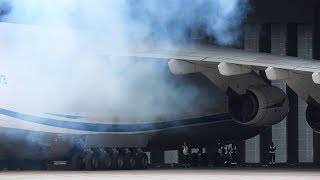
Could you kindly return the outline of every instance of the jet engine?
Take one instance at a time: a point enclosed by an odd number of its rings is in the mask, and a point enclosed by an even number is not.
[[[318,104],[309,104],[306,111],[306,118],[309,125],[313,130],[319,133],[320,133],[320,105]]]
[[[232,118],[236,121],[241,124],[258,127],[263,127],[270,126],[276,124],[280,122],[285,118],[289,111],[289,103],[288,99],[286,95],[280,88],[273,86],[259,86],[255,87],[249,87],[245,93],[247,94],[230,96],[228,104],[229,112]]]

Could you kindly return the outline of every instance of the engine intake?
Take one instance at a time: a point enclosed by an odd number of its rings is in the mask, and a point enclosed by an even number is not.
[[[309,125],[313,130],[319,133],[320,133],[320,105],[318,104],[313,105],[309,104],[306,111],[306,118]]]
[[[256,87],[252,87],[248,88],[246,94],[242,95],[233,96],[229,97],[229,100],[228,104],[229,112],[232,118],[236,121],[241,124],[253,126],[260,127],[270,126],[278,123],[282,121],[289,112],[289,104],[288,99],[285,93],[280,89],[274,86],[260,86]]]

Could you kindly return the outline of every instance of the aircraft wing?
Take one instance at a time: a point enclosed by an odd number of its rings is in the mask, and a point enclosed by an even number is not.
[[[167,48],[166,45],[161,46],[157,45],[152,45],[141,49],[133,49],[127,52],[124,56],[140,57],[147,58],[158,58],[179,60],[197,64],[201,66],[214,68],[217,67],[223,63],[223,65],[236,65],[253,70],[265,70],[272,67],[281,70],[285,70],[303,73],[311,74],[320,72],[320,61],[316,60],[307,59],[287,56],[280,56],[264,53],[259,53],[236,49],[227,48],[223,48],[215,46],[205,46],[201,45],[195,46],[177,46],[173,47],[169,44]],[[228,73],[225,72],[225,75],[236,75],[238,74]]]
[[[141,46],[137,45],[136,47],[127,51],[124,56],[148,58],[157,58],[170,59],[169,63],[169,67],[172,73],[177,74],[185,74],[201,72],[206,76],[221,89],[226,92],[231,88],[239,94],[243,94],[248,87],[254,85],[264,85],[263,78],[257,78],[258,71],[264,71],[266,76],[270,80],[280,80],[284,81],[303,99],[307,102],[314,101],[320,102],[320,61],[295,57],[283,56],[279,56],[265,53],[251,52],[243,50],[206,45],[181,46],[175,45],[167,45],[151,44],[153,45]]]

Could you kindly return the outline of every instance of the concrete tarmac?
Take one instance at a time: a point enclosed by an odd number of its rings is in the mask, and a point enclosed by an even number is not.
[[[212,179],[227,180],[229,179],[234,180],[238,179],[243,180],[266,180],[270,179],[275,180],[294,180],[298,179],[311,180],[320,180],[320,169],[298,169],[300,168],[292,169],[280,169],[272,168],[274,169],[262,168],[221,168],[219,169],[162,169],[126,171],[0,171],[0,180],[35,180],[39,179],[57,180],[55,179],[64,180],[68,180],[72,179],[81,180],[89,180],[93,179],[98,180],[102,179],[115,180],[160,180],[174,179],[181,180],[189,180],[193,179],[202,180]]]

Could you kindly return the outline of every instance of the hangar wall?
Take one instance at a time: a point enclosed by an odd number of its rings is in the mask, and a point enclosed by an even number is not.
[[[252,51],[268,52],[270,47],[270,53],[280,55],[299,56],[297,57],[320,59],[320,2],[312,0],[286,0],[278,1],[274,0],[264,1],[259,1],[251,1],[253,10],[248,17],[247,22],[244,28],[244,49]],[[284,90],[289,96],[291,109],[287,118],[279,124],[273,126],[272,130],[246,141],[246,162],[260,162],[264,163],[266,155],[262,145],[271,141],[275,143],[277,147],[277,152],[276,161],[283,163],[307,163],[319,161],[319,134],[313,132],[306,121],[305,112],[307,104],[302,100],[288,87],[284,83],[278,82],[273,82],[273,85],[277,86]],[[257,157],[260,153],[260,158]]]
[[[277,147],[278,151],[277,150],[276,162],[280,162],[282,163],[287,162],[287,116],[283,121],[273,126],[272,127],[272,142],[274,142]],[[277,55],[286,56],[287,54],[287,26],[284,24],[270,24],[271,52],[273,54]],[[286,92],[286,83],[279,81],[271,83],[273,84],[273,85],[278,87],[281,89],[285,92]]]
[[[307,105],[300,97],[298,100],[298,135],[299,139],[298,143],[299,153],[299,162],[313,162],[313,131],[309,126],[306,121],[306,111]],[[312,59],[313,57],[313,46],[312,42],[313,40],[312,25],[298,25],[298,57],[300,57],[308,59]]]
[[[280,55],[287,55],[289,46],[287,42],[288,34],[288,24],[263,23],[265,24],[245,24],[244,41],[244,50],[269,53]],[[264,163],[268,162],[268,153],[266,150],[273,141],[277,147],[277,151],[276,162],[287,163],[287,152],[293,148],[287,149],[288,144],[287,141],[287,117],[283,121],[273,126],[271,130],[265,132],[259,136],[258,136],[246,141],[246,163]],[[302,99],[298,99],[298,106],[297,113],[298,125],[296,131],[298,131],[298,155],[298,162],[313,162],[313,132],[307,123],[306,120],[305,112],[307,105]],[[298,24],[296,36],[297,40],[297,47],[296,45],[297,56],[310,59],[313,54],[312,41],[312,26],[308,25]],[[280,88],[285,92],[287,88],[284,82],[279,81],[277,82],[272,82],[272,84]]]
[[[260,39],[261,39],[260,35],[261,30],[261,26],[257,24],[248,24],[245,26],[244,35],[244,49],[248,51],[255,52],[259,52],[260,50]],[[248,163],[259,163],[260,161],[260,135],[257,136],[250,139],[245,142],[245,162]]]

